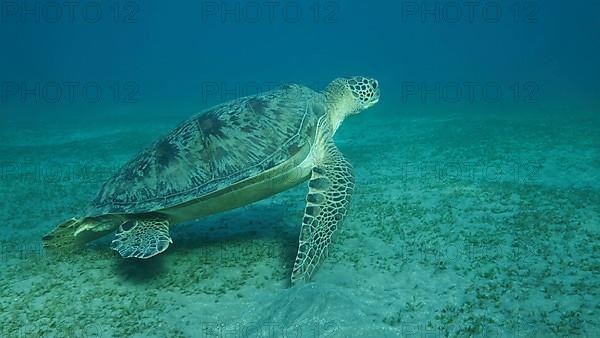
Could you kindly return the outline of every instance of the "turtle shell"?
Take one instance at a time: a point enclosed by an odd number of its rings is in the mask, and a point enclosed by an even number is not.
[[[255,176],[288,160],[305,146],[310,146],[315,136],[317,123],[320,117],[326,114],[325,99],[323,95],[303,86],[288,85],[277,90],[258,95],[241,98],[219,105],[195,115],[182,123],[167,135],[158,140],[126,164],[111,178],[105,183],[92,203],[88,215],[96,215],[118,213],[139,213],[156,211],[178,205],[228,187],[248,178]]]

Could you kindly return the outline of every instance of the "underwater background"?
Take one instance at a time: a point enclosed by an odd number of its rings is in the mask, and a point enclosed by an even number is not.
[[[0,1],[0,242],[0,337],[599,337],[600,333],[600,125],[599,2],[593,1],[307,1],[192,1],[171,3],[156,1]],[[310,283],[290,287],[289,277],[296,252],[307,184],[245,207],[173,227],[173,245],[163,254],[147,261],[123,260],[109,248],[112,233],[79,251],[53,256],[42,247],[41,237],[67,218],[81,214],[106,180],[135,155],[188,117],[224,101],[269,90],[286,83],[298,83],[320,91],[337,76],[371,76],[379,81],[381,96],[378,105],[345,120],[333,139],[354,168],[356,183],[351,209],[335,236],[328,255]]]

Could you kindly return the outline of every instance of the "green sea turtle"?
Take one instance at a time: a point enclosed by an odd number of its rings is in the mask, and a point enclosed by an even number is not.
[[[191,117],[127,163],[105,183],[84,216],[71,219],[59,225],[42,239],[48,249],[71,249],[116,230],[116,236],[110,246],[124,257],[149,258],[166,250],[172,241],[169,230],[173,225],[242,206],[286,190],[308,180],[309,189],[299,239],[299,246],[291,277],[292,283],[301,280],[308,280],[324,255],[334,233],[347,211],[354,185],[352,168],[333,142],[333,136],[344,119],[374,105],[379,99],[378,81],[363,77],[352,77],[333,80],[322,93],[299,85],[286,85],[276,90],[227,102]]]

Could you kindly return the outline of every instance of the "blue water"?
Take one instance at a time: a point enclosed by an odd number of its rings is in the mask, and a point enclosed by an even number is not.
[[[385,336],[600,336],[600,286],[600,124],[599,3],[595,1],[546,1],[372,1],[191,1],[172,4],[156,1],[0,2],[0,120],[1,238],[0,337],[41,336],[159,337],[332,336],[380,337]],[[344,122],[334,139],[355,169],[356,187],[352,208],[331,247],[329,256],[310,284],[290,287],[288,280],[295,254],[306,189],[305,185],[241,209],[195,221],[173,230],[174,247],[161,258],[144,262],[123,260],[108,248],[112,234],[76,254],[56,259],[42,248],[40,237],[59,223],[81,213],[106,179],[131,157],[192,114],[223,102],[295,82],[321,92],[336,77],[358,75],[377,78],[382,95],[377,105]]]

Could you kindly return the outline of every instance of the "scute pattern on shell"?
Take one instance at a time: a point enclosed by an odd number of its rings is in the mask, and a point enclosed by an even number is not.
[[[231,101],[217,106],[190,118],[142,152],[120,169],[118,173],[106,182],[91,206],[90,215],[150,212],[177,205],[227,187],[246,178],[252,177],[287,160],[304,146],[309,145],[314,135],[317,121],[326,112],[324,96],[306,87],[294,85],[288,85],[278,90]]]

